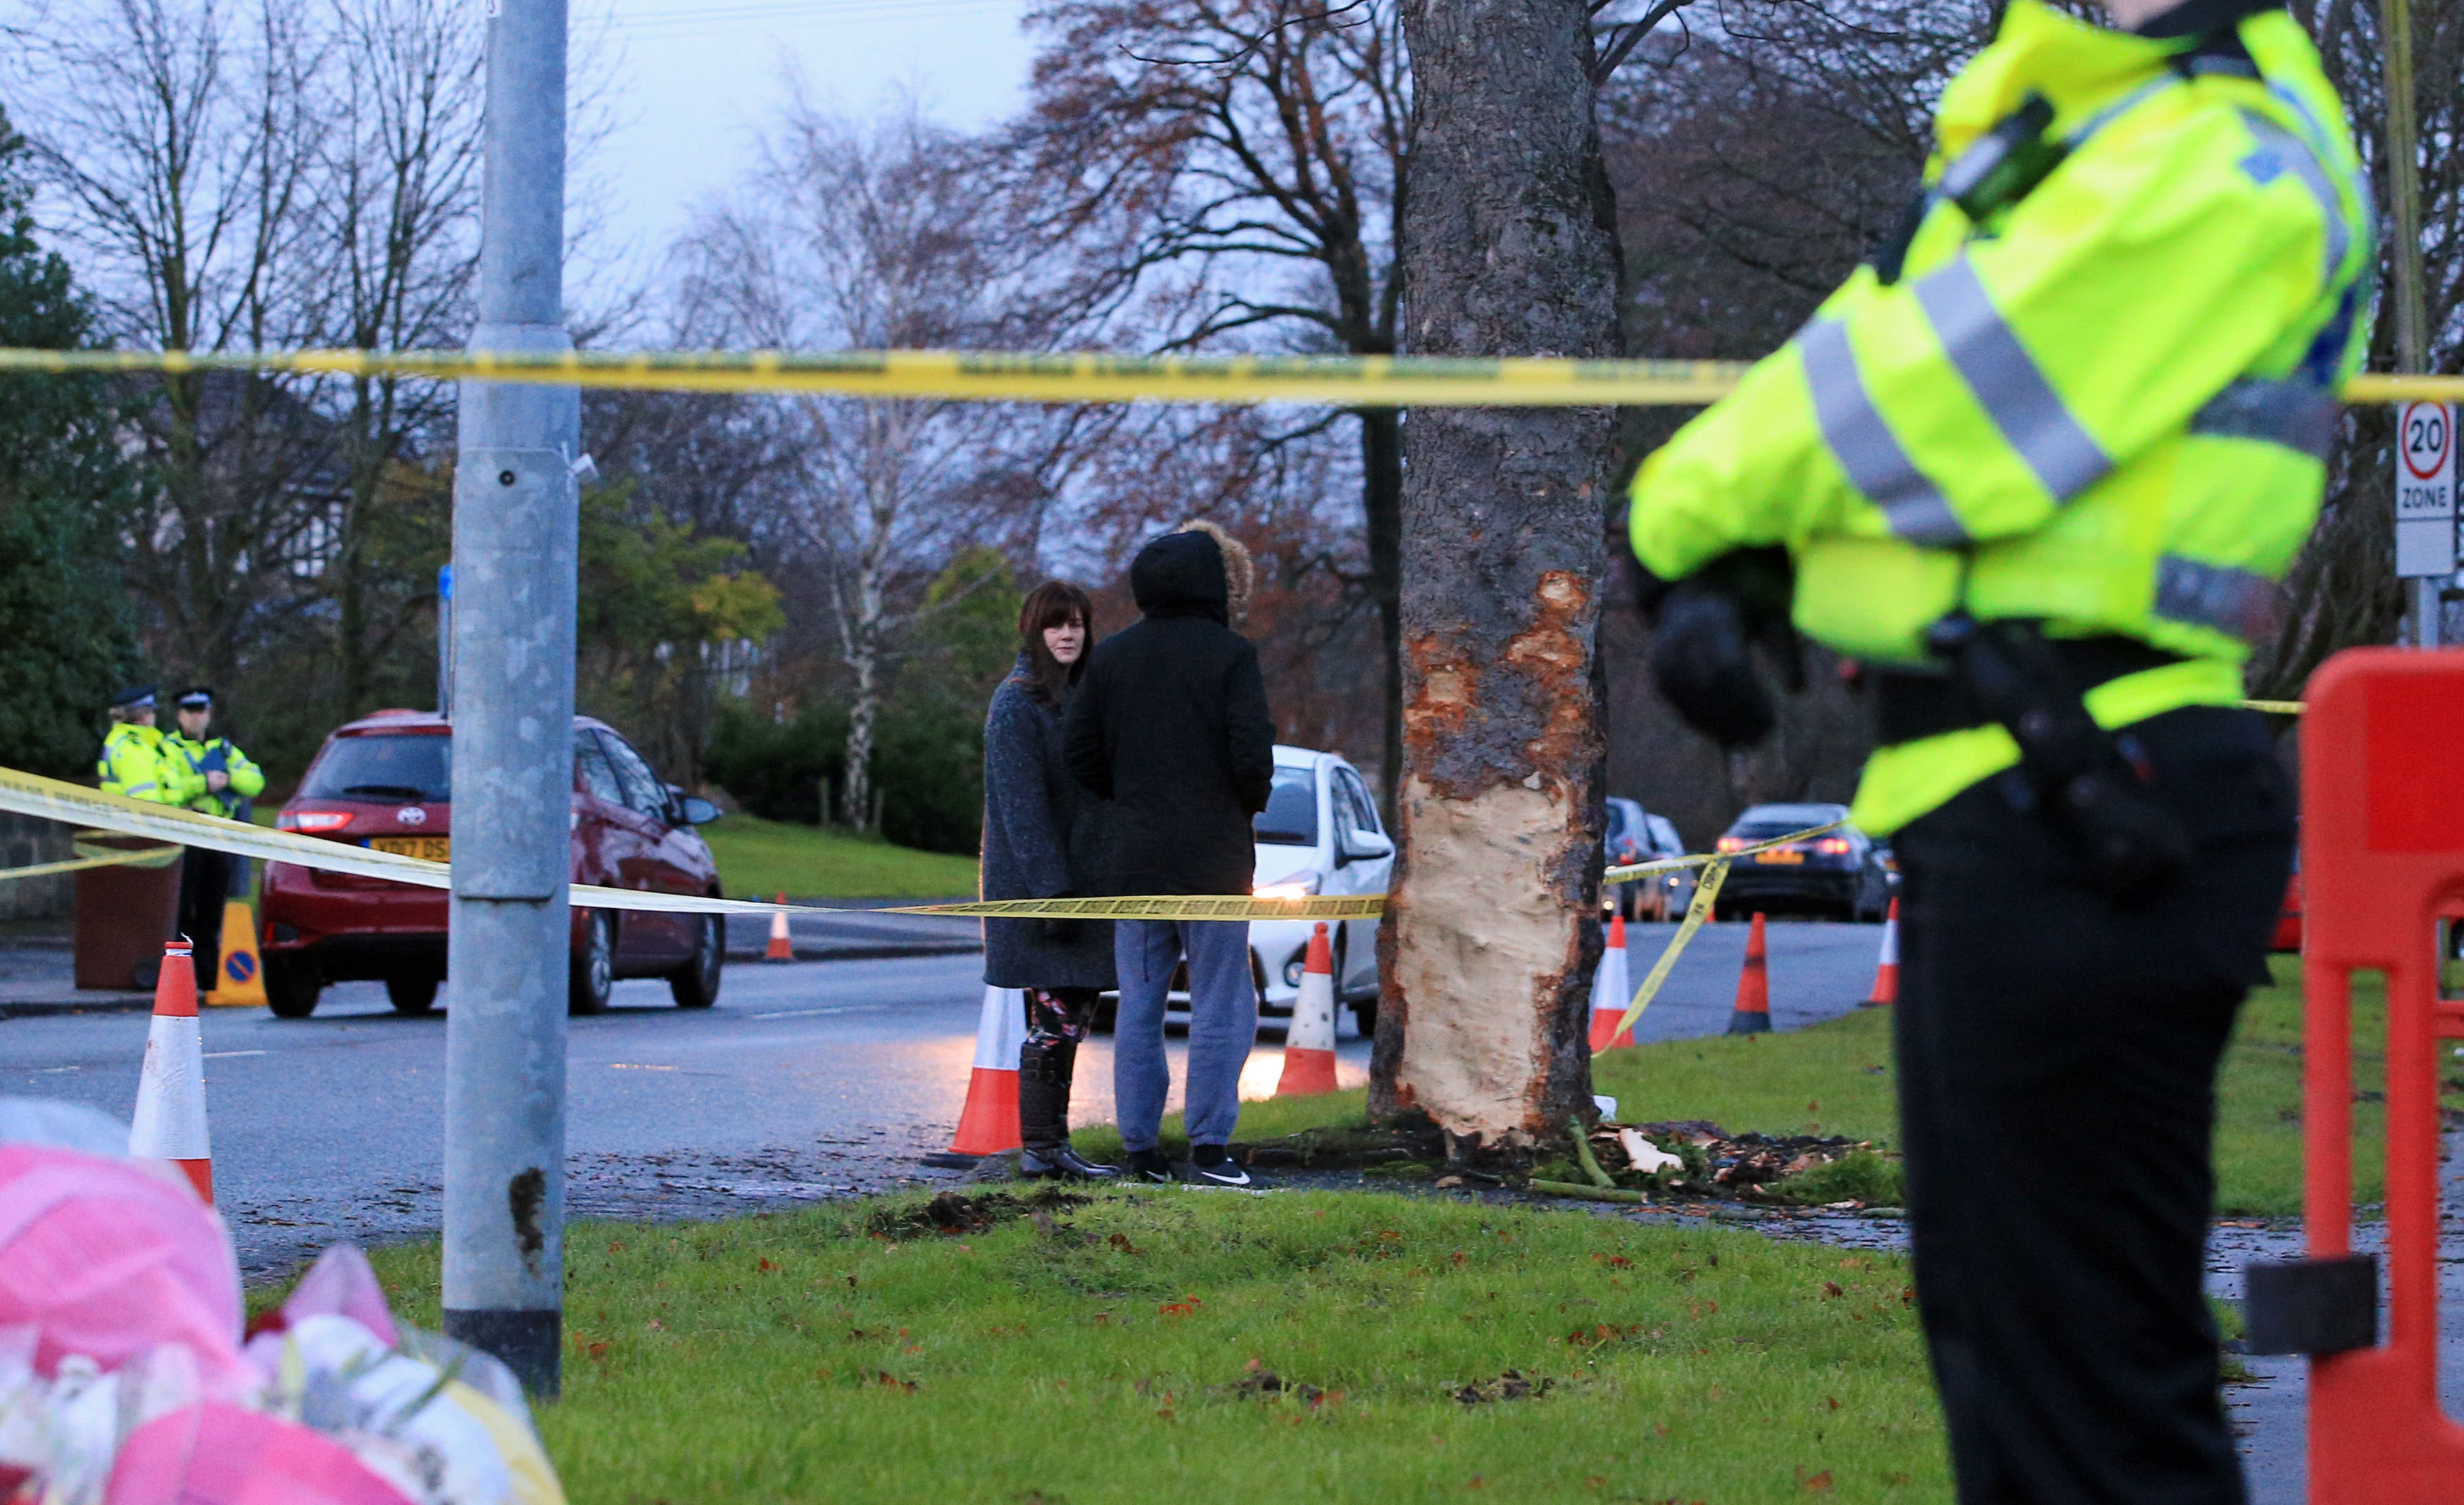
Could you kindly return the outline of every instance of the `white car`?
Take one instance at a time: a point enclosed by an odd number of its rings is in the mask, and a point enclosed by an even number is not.
[[[1253,818],[1256,844],[1254,893],[1261,897],[1365,895],[1387,892],[1396,850],[1378,817],[1376,802],[1358,770],[1338,754],[1279,745],[1274,750],[1274,781],[1268,808]],[[1314,921],[1252,921],[1249,940],[1264,1013],[1288,1014],[1296,999]],[[1338,1002],[1351,1006],[1363,1036],[1372,1034],[1380,989],[1375,946],[1379,922],[1375,918],[1328,922]]]

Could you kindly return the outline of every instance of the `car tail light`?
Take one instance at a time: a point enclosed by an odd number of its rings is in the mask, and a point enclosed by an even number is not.
[[[1716,843],[1716,850],[1724,853],[1741,850],[1748,844],[1744,839],[1736,837],[1721,837]]]
[[[350,814],[342,812],[297,812],[285,811],[277,814],[276,829],[313,835],[320,835],[338,831],[349,824],[353,818]]]
[[[1847,855],[1852,849],[1852,843],[1845,839],[1834,838],[1826,838],[1813,843],[1815,852],[1827,855]]]

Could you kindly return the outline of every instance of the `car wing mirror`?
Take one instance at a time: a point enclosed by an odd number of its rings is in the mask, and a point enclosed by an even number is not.
[[[701,796],[688,796],[681,799],[680,808],[683,823],[693,826],[709,823],[721,818],[723,812],[712,801]]]
[[[1359,830],[1346,832],[1339,843],[1338,859],[1345,862],[1373,860],[1391,857],[1396,849],[1390,838],[1380,833]]]

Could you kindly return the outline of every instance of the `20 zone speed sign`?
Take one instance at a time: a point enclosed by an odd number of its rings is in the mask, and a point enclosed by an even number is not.
[[[2456,411],[2447,404],[2418,402],[2402,404],[2398,411],[2396,520],[2397,574],[2409,578],[2445,577],[2455,571],[2459,561],[2454,521],[2457,440]]]

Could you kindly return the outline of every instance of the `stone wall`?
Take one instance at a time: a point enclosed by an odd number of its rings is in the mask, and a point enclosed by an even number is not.
[[[72,827],[62,823],[0,811],[0,871],[72,858]],[[0,921],[70,918],[73,914],[74,876],[65,874],[26,880],[0,880]]]

